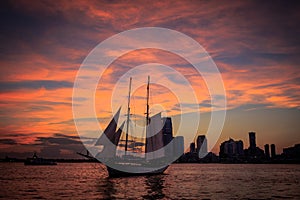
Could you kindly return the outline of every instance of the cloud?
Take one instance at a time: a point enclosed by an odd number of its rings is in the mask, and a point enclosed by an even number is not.
[[[99,42],[119,32],[134,28],[158,26],[180,31],[196,40],[205,48],[215,61],[224,80],[228,102],[228,109],[247,110],[269,108],[300,108],[299,83],[299,66],[300,38],[295,36],[300,34],[299,4],[292,2],[287,3],[282,1],[271,2],[246,1],[223,5],[216,1],[166,1],[162,2],[142,1],[133,2],[79,1],[74,2],[62,1],[45,2],[39,1],[34,3],[22,0],[17,2],[11,1],[2,3],[0,8],[2,17],[0,39],[1,44],[0,67],[0,119],[1,137],[12,135],[10,139],[22,144],[35,144],[35,138],[41,138],[40,143],[47,142],[53,145],[74,145],[76,129],[72,120],[72,87],[77,71],[85,57]],[[95,96],[97,117],[103,125],[108,121],[111,107],[110,90],[123,74],[137,65],[153,62],[158,62],[172,67],[185,76],[193,85],[201,110],[209,111],[210,97],[202,77],[183,59],[168,52],[145,49],[125,54],[112,63],[101,79]],[[151,103],[162,104],[171,116],[181,111],[175,105],[178,100],[166,89],[153,85],[152,90],[155,97]],[[135,104],[144,105],[145,88],[141,88],[136,93]],[[81,104],[87,100],[84,96],[73,99],[75,104]],[[179,82],[168,74],[152,72],[163,77],[167,75],[174,84]],[[135,113],[144,114],[144,107],[137,107]],[[196,106],[183,101],[191,111]],[[126,100],[127,93],[118,99]],[[81,122],[88,121],[90,116],[86,116]],[[58,132],[64,133],[64,135],[54,135]],[[140,76],[146,76],[144,72],[140,72]],[[56,150],[56,155],[62,153]],[[95,133],[94,129],[89,132]],[[9,143],[13,141],[3,141]]]
[[[38,133],[34,133],[30,136],[22,133],[17,133],[15,134],[7,134],[4,139],[0,139],[1,148],[0,149],[0,156],[4,156],[7,155],[11,157],[24,158],[29,157],[34,153],[32,152],[37,152],[39,156],[47,158],[81,158],[75,153],[85,150],[85,148],[80,140],[78,136],[67,135],[59,133],[57,133],[52,136],[46,136],[40,137]],[[36,138],[30,143],[23,143],[18,140],[21,138],[27,137]]]
[[[81,142],[80,141],[69,138],[63,137],[38,137],[36,141],[39,144],[43,145],[47,144],[52,145],[50,144],[64,145],[77,144],[81,144]]]
[[[62,81],[44,80],[36,80],[34,81],[28,81],[10,82],[0,82],[0,91],[3,92],[15,90],[26,89],[37,89],[44,88],[48,90],[54,90],[60,88],[71,88],[73,87],[73,83],[66,81]]]
[[[16,145],[17,143],[15,140],[11,139],[0,139],[0,144],[12,145]]]

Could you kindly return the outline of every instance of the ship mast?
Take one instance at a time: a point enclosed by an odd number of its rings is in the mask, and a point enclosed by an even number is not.
[[[147,142],[148,144],[147,135],[147,126],[148,126],[150,122],[149,117],[149,88],[150,80],[150,76],[148,76],[147,89],[147,98],[146,103],[147,101],[146,110],[146,136],[145,149],[145,153],[147,153],[147,145],[148,147]]]
[[[148,76],[147,91],[147,103],[146,118],[146,125],[149,125],[149,88],[150,80],[150,76]]]
[[[126,133],[125,148],[125,155],[127,154],[128,144],[128,136],[129,128],[130,112],[130,101],[131,89],[132,77],[130,77],[129,87],[128,98],[127,114],[127,122]]]

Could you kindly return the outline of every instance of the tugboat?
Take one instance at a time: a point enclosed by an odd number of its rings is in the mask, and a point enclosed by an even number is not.
[[[57,163],[53,161],[41,158],[36,155],[36,152],[35,152],[32,158],[27,158],[24,163],[24,165],[57,165]]]

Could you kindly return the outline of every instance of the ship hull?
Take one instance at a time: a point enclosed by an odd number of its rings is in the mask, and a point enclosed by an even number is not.
[[[169,166],[166,166],[162,168],[153,170],[154,171],[144,172],[140,172],[134,173],[121,171],[110,167],[106,166],[109,176],[110,177],[120,177],[137,176],[154,175],[163,174],[164,172]]]

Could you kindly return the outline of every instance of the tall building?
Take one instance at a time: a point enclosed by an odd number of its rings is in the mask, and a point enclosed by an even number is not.
[[[243,141],[241,140],[237,141],[236,142],[236,151],[237,155],[241,156],[245,154],[244,153]]]
[[[297,162],[297,160],[299,164],[300,162],[300,144],[295,144],[293,147],[283,148],[283,154],[282,154],[285,159],[293,160]]]
[[[222,143],[221,142],[220,150],[219,154],[220,158],[229,160],[236,159],[237,159],[244,155],[243,146],[243,142],[241,140],[237,141],[234,141],[234,140],[230,138],[229,140]]]
[[[248,162],[259,162],[263,159],[265,158],[265,154],[264,150],[263,150],[256,146],[256,133],[254,132],[249,132],[249,148],[244,151],[245,152],[245,156]]]
[[[250,149],[255,149],[256,147],[256,139],[255,132],[249,132],[249,137]]]
[[[164,117],[163,119],[162,117],[163,125],[162,131],[163,137],[163,142],[165,150],[165,154],[168,158],[172,159],[173,156],[175,156],[174,153],[174,149],[173,144],[168,145],[173,139],[172,119],[169,117]]]
[[[207,140],[205,135],[199,135],[197,138],[197,148],[196,150],[198,154],[199,158],[202,158],[207,155]]]
[[[265,152],[265,156],[267,160],[268,158],[269,160],[270,156],[269,144],[265,144],[264,146]]]
[[[275,144],[271,144],[271,158],[275,158],[276,155]]]
[[[174,155],[177,159],[180,155],[181,157],[184,153],[184,137],[182,136],[176,136],[173,140],[173,157]]]
[[[192,153],[196,152],[195,143],[193,142],[194,143],[190,143],[190,153]]]
[[[164,125],[162,129],[163,137],[164,146],[168,144],[172,141],[173,137],[172,121],[173,120],[169,117],[164,117],[163,119],[162,117],[163,123]]]

